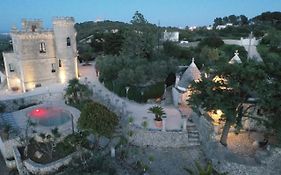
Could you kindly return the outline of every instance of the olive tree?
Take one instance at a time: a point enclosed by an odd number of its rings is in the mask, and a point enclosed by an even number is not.
[[[78,127],[82,130],[87,131],[95,135],[97,139],[97,145],[99,140],[100,136],[110,137],[114,134],[115,128],[118,124],[118,117],[114,113],[110,111],[104,106],[98,103],[93,102],[89,102],[84,105],[84,106],[81,112],[80,118],[78,120]]]

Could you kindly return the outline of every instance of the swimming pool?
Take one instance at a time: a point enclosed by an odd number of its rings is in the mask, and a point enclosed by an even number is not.
[[[37,124],[38,125],[44,126],[47,127],[51,127],[55,126],[56,127],[64,124],[68,122],[71,118],[71,114],[68,112],[60,108],[56,107],[40,107],[33,109],[27,113],[31,120]]]

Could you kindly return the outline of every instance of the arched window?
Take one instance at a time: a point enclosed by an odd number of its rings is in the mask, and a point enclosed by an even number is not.
[[[59,67],[62,67],[62,63],[60,59],[59,60]]]
[[[46,53],[46,44],[43,42],[41,42],[40,45],[40,53]]]
[[[71,46],[71,41],[70,37],[67,37],[66,41],[67,39],[67,46]]]

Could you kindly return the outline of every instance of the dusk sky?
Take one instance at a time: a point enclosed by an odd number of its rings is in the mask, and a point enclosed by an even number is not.
[[[51,28],[51,19],[55,16],[74,16],[77,22],[90,21],[94,21],[98,19],[128,22],[130,21],[135,11],[140,11],[149,22],[157,24],[158,20],[160,20],[161,26],[174,26],[178,27],[193,26],[199,26],[212,24],[214,18],[226,16],[233,14],[238,15],[243,14],[250,18],[266,11],[281,11],[281,0],[0,0],[0,32],[8,32],[13,25],[20,26],[21,18],[44,19],[44,27]]]

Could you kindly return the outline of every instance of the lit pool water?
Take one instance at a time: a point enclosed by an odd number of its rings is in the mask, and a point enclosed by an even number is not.
[[[32,110],[28,113],[28,115],[32,120],[33,121],[39,125],[47,127],[59,126],[64,124],[70,120],[71,118],[70,113],[67,112],[60,108],[54,107],[39,107]]]

